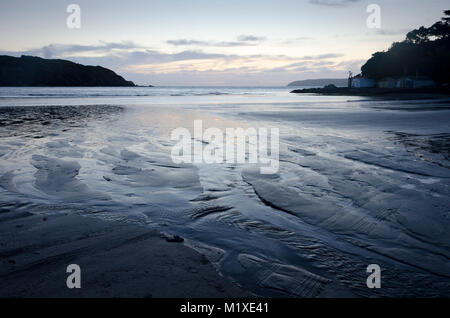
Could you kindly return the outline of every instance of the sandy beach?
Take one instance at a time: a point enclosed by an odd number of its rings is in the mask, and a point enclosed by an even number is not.
[[[314,96],[290,94],[288,88],[203,88],[17,88],[0,90],[4,97],[0,99],[0,277],[0,297],[210,297],[241,297],[250,293],[257,296],[285,298],[346,297],[446,297],[450,286],[449,247],[450,193],[448,99],[418,100],[391,100],[351,96]],[[201,120],[204,128],[280,127],[279,172],[267,175],[261,174],[258,165],[226,163],[175,163],[171,157],[171,131],[179,126],[191,129],[195,120]],[[82,272],[82,289],[70,290],[65,286],[68,264],[79,264]],[[382,270],[382,289],[369,289],[366,284],[368,264],[378,264]],[[184,243],[168,242],[159,233],[182,236]]]
[[[141,226],[74,215],[59,215],[45,216],[9,210],[4,204],[0,209],[0,297],[96,297],[134,297],[143,298],[178,297],[247,297],[251,295],[218,273],[215,268],[204,256],[181,243],[169,242],[159,233]],[[66,280],[69,275],[66,271],[68,264],[78,264],[81,269],[81,288],[69,289],[66,285]]]

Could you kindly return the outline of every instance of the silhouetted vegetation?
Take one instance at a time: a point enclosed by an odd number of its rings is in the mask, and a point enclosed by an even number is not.
[[[428,28],[423,26],[408,33],[405,40],[401,42],[395,42],[388,51],[374,53],[372,57],[361,68],[363,76],[377,80],[388,77],[417,76],[427,76],[441,84],[450,82],[450,10],[446,10],[442,19]]]
[[[24,56],[18,58],[10,56],[0,56],[0,86],[134,86],[134,83],[126,80],[111,70],[98,66],[86,66],[68,61],[56,59],[43,59],[38,57]]]

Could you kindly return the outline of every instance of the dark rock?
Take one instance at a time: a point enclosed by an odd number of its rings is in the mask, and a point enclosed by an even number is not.
[[[324,89],[325,90],[336,90],[337,88],[338,87],[332,84],[331,84],[324,86],[323,90]]]
[[[167,236],[166,239],[167,242],[172,242],[179,243],[184,242],[184,239],[181,237],[177,235],[173,235],[175,236]]]

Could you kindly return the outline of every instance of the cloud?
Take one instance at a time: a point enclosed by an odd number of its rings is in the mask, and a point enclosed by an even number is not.
[[[258,36],[252,35],[242,35],[238,36],[237,40],[243,42],[253,42],[258,41],[258,42],[266,40],[266,39],[267,38]]]
[[[326,57],[334,54],[325,54],[323,55],[319,55],[315,58],[309,57],[306,59],[300,57],[298,62],[288,64],[277,68],[273,68],[268,71],[273,72],[286,72],[288,73],[307,72],[322,70],[330,68],[328,69],[342,69],[343,66],[347,66],[347,64],[330,60]],[[321,56],[325,56],[325,59],[319,57]]]
[[[366,60],[360,59],[355,59],[351,60],[348,60],[342,61],[338,63],[334,66],[336,69],[340,69],[346,71],[350,70],[355,74],[360,73],[361,67],[363,65],[366,63]]]
[[[51,44],[38,48],[22,51],[0,53],[14,56],[27,55],[41,56],[47,58],[60,58],[87,65],[100,65],[112,69],[128,79],[137,83],[148,84],[185,85],[189,83],[194,84],[212,85],[221,79],[235,85],[246,84],[258,85],[265,77],[268,83],[275,84],[277,78],[281,84],[300,74],[322,74],[330,76],[347,70],[345,65],[337,66],[344,58],[344,54],[334,53],[326,53],[308,56],[294,56],[263,54],[246,55],[234,54],[212,53],[201,50],[184,50],[173,52],[168,52],[139,45],[132,42],[119,42],[115,43],[99,42],[93,45],[83,45]],[[240,79],[240,83],[232,80],[233,76]],[[250,37],[246,39],[251,43],[255,38]],[[190,83],[189,76],[195,81]]]
[[[16,52],[4,52],[4,54],[15,55],[27,55],[40,56],[46,58],[52,58],[60,56],[85,55],[91,56],[100,55],[116,50],[123,50],[138,49],[143,48],[131,41],[116,42],[118,43],[99,41],[99,45],[78,45],[56,44],[50,44],[39,48],[27,50]]]
[[[175,46],[193,46],[216,47],[228,47],[251,46],[256,46],[267,38],[263,37],[252,35],[239,35],[236,41],[209,41],[189,39],[181,39],[169,40],[165,42]]]
[[[143,74],[152,74],[173,73],[191,71],[203,71],[247,73],[274,72],[295,72],[302,68],[307,68],[310,70],[325,66],[331,67],[337,63],[333,60],[344,57],[344,54],[333,53],[329,53],[312,56],[293,57],[282,55],[235,55],[211,54],[198,51],[185,51],[175,54],[166,54],[168,58],[161,59],[156,63],[136,63],[127,67],[127,71]]]
[[[206,45],[210,42],[194,40],[179,39],[177,40],[170,40],[166,41],[166,43],[177,46],[182,46],[199,45]]]
[[[362,0],[311,0],[309,1],[311,4],[318,5],[332,7],[344,7],[353,3],[355,3],[360,1]]]
[[[326,59],[339,58],[344,56],[344,54],[336,53],[328,53],[324,54],[311,56],[304,56],[300,59],[307,60],[313,60]]]
[[[176,46],[198,46],[219,47],[231,47],[244,46],[255,45],[255,44],[239,42],[229,42],[223,41],[221,42],[209,41],[191,40],[183,39],[179,39],[175,40],[169,40],[165,42],[167,43]]]
[[[380,35],[385,36],[402,35],[406,35],[410,30],[411,32],[411,28],[402,28],[392,29],[381,28],[377,29],[372,29],[372,31],[367,34],[370,35]]]
[[[307,36],[300,36],[293,38],[284,40],[282,43],[287,44],[297,44],[306,41],[311,40],[314,38]]]

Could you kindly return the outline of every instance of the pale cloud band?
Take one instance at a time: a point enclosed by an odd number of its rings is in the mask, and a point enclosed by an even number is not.
[[[116,71],[127,74],[134,81],[133,74],[138,75],[139,79],[143,75],[162,75],[183,73],[208,74],[229,73],[238,74],[248,74],[270,73],[273,77],[274,73],[294,74],[298,76],[303,72],[341,72],[343,77],[347,69],[345,55],[338,53],[328,53],[313,55],[296,56],[261,54],[246,55],[215,53],[210,53],[199,50],[184,50],[177,52],[166,52],[143,46],[129,41],[115,43],[101,42],[95,45],[74,45],[52,44],[39,48],[17,52],[0,52],[0,54],[18,55],[31,55],[49,58],[62,58],[89,65],[100,65],[111,68]],[[251,37],[244,39],[249,42],[265,40],[262,38]],[[349,64],[355,61],[348,61]]]
[[[267,39],[264,37],[252,35],[239,35],[236,41],[208,41],[188,39],[183,39],[171,40],[165,41],[169,44],[176,46],[187,46],[210,47],[229,47],[252,46],[256,46]]]

